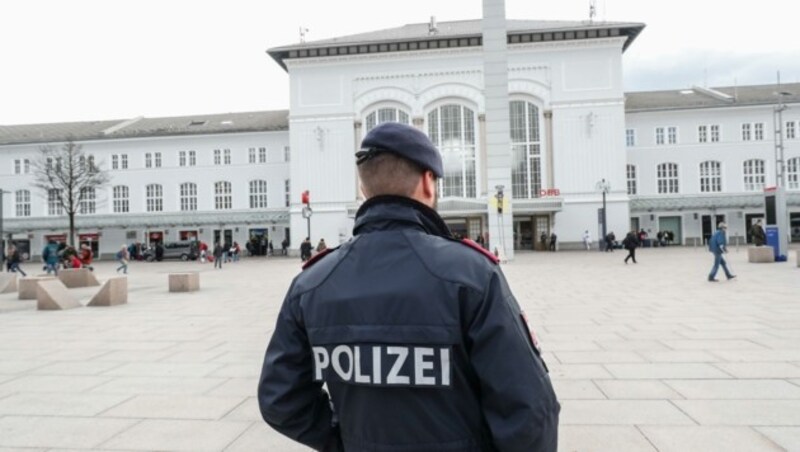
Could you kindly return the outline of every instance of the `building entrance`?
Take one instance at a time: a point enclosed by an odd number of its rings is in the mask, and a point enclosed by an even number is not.
[[[720,223],[725,221],[725,215],[714,215],[712,224],[712,215],[702,215],[702,225],[703,243],[706,244],[709,242],[711,236],[716,229],[716,225]]]
[[[232,245],[233,241],[233,231],[230,229],[225,229],[223,230],[214,230],[214,247],[218,242],[224,249],[228,249]]]
[[[513,221],[514,245],[514,250],[536,250],[545,251],[549,242],[550,226],[550,217],[547,215],[538,215],[536,216],[515,216]],[[544,243],[540,240],[543,233],[546,238]]]

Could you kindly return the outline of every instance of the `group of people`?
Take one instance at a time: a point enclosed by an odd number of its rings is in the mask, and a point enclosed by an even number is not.
[[[84,243],[77,249],[64,243],[59,243],[54,240],[50,240],[47,245],[43,248],[42,257],[44,264],[43,269],[48,274],[53,273],[57,275],[59,268],[86,268],[92,271],[94,270],[92,264],[94,257],[93,250],[89,244]],[[17,252],[17,256],[13,259],[17,261],[15,269],[25,276],[19,265],[21,261]]]
[[[315,252],[320,253],[324,251],[328,248],[324,238],[321,238],[316,247],[314,249],[309,237],[306,237],[304,241],[300,244],[300,253],[301,261],[305,262],[309,260]]]
[[[541,247],[543,250],[546,249],[552,252],[556,252],[557,236],[553,230],[549,236],[549,246],[548,243],[548,235],[545,231],[541,233],[540,238]]]

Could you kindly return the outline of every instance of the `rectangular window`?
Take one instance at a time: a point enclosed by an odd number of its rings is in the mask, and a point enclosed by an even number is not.
[[[197,188],[196,184],[192,183],[185,183],[180,185],[180,207],[181,211],[197,211]]]
[[[754,138],[755,140],[760,141],[764,139],[764,123],[755,123],[754,126]]]
[[[24,162],[24,174],[30,174],[30,161],[29,159],[25,159]]]
[[[14,174],[21,174],[21,160],[17,159],[18,160],[14,160]]]
[[[751,124],[747,123],[743,124],[742,125],[742,140],[745,141],[749,141],[752,139],[751,130]]]
[[[48,189],[48,215],[53,216],[63,215],[63,208],[61,202],[61,195],[60,190],[56,189]]]
[[[145,156],[145,168],[152,168],[152,154],[150,153],[146,153]]]
[[[221,165],[221,150],[219,149],[215,149],[214,152],[214,165]]]
[[[259,150],[259,163],[266,163],[267,161],[267,148],[265,147],[261,147],[257,150]]]
[[[635,146],[635,130],[633,129],[626,129],[626,145],[627,147],[631,147]]]
[[[84,214],[94,214],[96,206],[95,201],[96,200],[95,189],[93,188],[83,188],[80,190],[79,213]]]
[[[127,154],[121,154],[121,166],[120,164],[121,169],[127,169],[128,167],[128,158]]]
[[[112,170],[116,170],[119,169],[119,156],[115,154],[113,156],[112,154],[111,164],[111,168]]]
[[[290,207],[291,202],[290,181],[291,180],[287,179],[285,181],[285,205],[286,207]]]
[[[114,213],[129,213],[129,190],[127,186],[116,186],[112,188],[113,210]]]
[[[157,184],[146,185],[146,212],[159,212],[163,211],[163,193],[162,186]]]
[[[179,166],[181,167],[185,167],[186,165],[187,160],[186,159],[186,151],[180,151],[179,154]]]
[[[786,128],[785,129],[786,131],[785,135],[786,139],[795,139],[796,137],[796,133],[795,122],[790,121],[785,124]]]
[[[291,153],[290,152],[290,146],[285,146],[284,149],[284,162],[289,162],[290,160]]]
[[[231,163],[231,153],[230,149],[224,149],[224,164],[226,165],[230,165]]]
[[[189,160],[189,166],[196,166],[196,153],[194,150],[190,150],[188,154]]]
[[[663,127],[657,127],[655,133],[656,131],[656,143],[657,145],[661,145],[665,144],[665,136],[664,132],[665,132]]]
[[[249,148],[249,163],[252,164],[256,163],[256,148]]]
[[[161,152],[158,152],[154,153],[154,164],[156,168],[160,168],[162,165],[162,156]]]
[[[20,190],[15,193],[16,199],[16,217],[27,217],[31,216],[30,191],[26,190]]]
[[[677,142],[677,127],[668,127],[668,143],[671,144],[676,144]]]
[[[701,143],[705,143],[708,141],[707,130],[707,126],[705,125],[701,125],[699,126],[698,127],[698,142]]]
[[[720,126],[718,125],[712,125],[710,126],[711,136],[711,142],[719,142],[720,138]]]
[[[636,166],[632,165],[627,165],[626,169],[627,175],[627,191],[628,195],[637,195],[636,172]]]

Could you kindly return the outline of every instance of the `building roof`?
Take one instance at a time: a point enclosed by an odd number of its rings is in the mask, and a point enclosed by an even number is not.
[[[166,136],[275,131],[288,131],[288,110],[250,112],[151,118],[141,117],[131,119],[41,124],[33,124],[0,126],[0,145],[36,143],[62,142],[71,139],[75,141]]]
[[[285,59],[323,57],[355,54],[397,52],[456,47],[477,47],[482,45],[482,20],[468,20],[463,21],[419,23],[393,28],[272,48],[266,52],[286,70]],[[600,38],[615,36],[627,36],[623,50],[627,48],[644,27],[643,23],[614,22],[560,21],[526,20],[507,20],[508,43],[512,45],[522,43]]]
[[[630,202],[630,212],[672,211],[681,211],[685,210],[689,212],[697,210],[738,209],[764,207],[764,193],[754,193],[752,194],[730,194],[708,195],[686,195],[678,197],[672,196],[632,196]],[[786,192],[786,198],[788,206],[800,206],[800,193],[794,192]]]
[[[775,84],[765,85],[731,86],[710,88],[696,87],[684,89],[655,91],[629,92],[625,93],[625,107],[627,113],[653,111],[711,108],[738,106],[775,105],[778,101],[778,88]],[[781,84],[780,91],[786,93],[783,97],[784,103],[800,103],[800,83]]]

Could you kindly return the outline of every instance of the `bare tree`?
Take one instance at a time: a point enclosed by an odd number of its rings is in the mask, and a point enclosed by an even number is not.
[[[50,214],[59,215],[66,211],[69,219],[69,244],[74,247],[75,223],[75,215],[79,213],[94,213],[96,198],[96,190],[107,184],[110,179],[108,173],[99,169],[92,156],[84,153],[81,145],[77,145],[70,139],[62,146],[58,148],[49,145],[40,147],[40,156],[32,162],[34,173],[34,186],[43,190]]]

